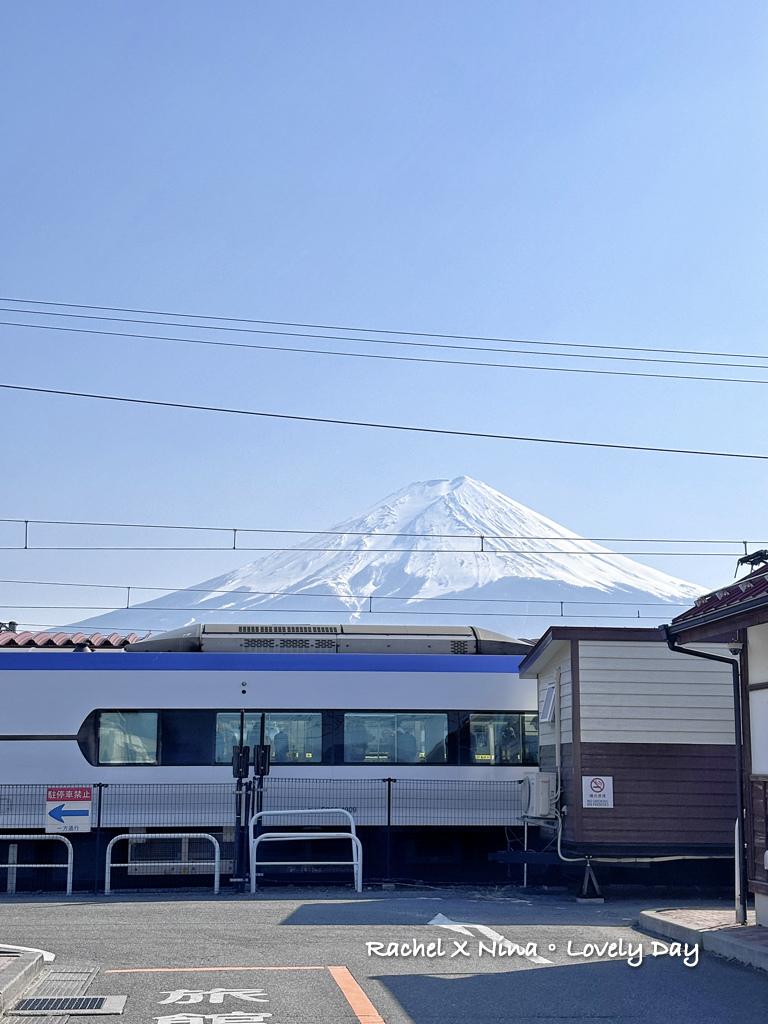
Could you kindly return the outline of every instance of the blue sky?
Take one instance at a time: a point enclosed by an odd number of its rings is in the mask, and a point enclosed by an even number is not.
[[[766,355],[766,8],[757,2],[561,0],[546,2],[335,2],[23,2],[0,9],[2,108],[0,271],[3,296],[305,323]],[[1,392],[3,517],[180,523],[318,529],[353,514],[411,481],[469,474],[588,537],[737,538],[765,544],[766,463],[415,435],[102,404],[79,399]],[[2,382],[288,413],[580,440],[766,453],[767,386],[384,362],[279,352],[248,352],[2,326]],[[4,551],[2,578],[183,587],[244,562],[237,554],[42,553]],[[712,588],[733,575],[729,558],[653,558],[647,563]],[[0,604],[11,604],[30,594],[0,583]],[[8,608],[0,617],[50,621]]]

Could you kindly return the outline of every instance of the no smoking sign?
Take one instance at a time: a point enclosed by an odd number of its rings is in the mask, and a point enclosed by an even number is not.
[[[582,776],[582,805],[586,808],[613,808],[613,776]]]

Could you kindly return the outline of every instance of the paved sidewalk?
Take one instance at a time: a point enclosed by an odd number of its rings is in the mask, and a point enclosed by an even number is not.
[[[735,911],[720,909],[682,908],[641,912],[638,921],[639,930],[666,940],[697,944],[704,950],[768,971],[768,928],[756,925],[754,911],[748,912],[748,921],[746,925],[735,924]]]
[[[0,1015],[4,1014],[10,1005],[14,1003],[38,977],[43,969],[45,958],[51,956],[43,951],[10,946],[0,945]]]

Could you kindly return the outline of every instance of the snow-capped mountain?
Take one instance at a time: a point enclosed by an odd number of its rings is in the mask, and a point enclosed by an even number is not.
[[[143,604],[86,620],[77,627],[114,630],[144,628],[162,632],[192,622],[324,622],[471,623],[512,635],[537,637],[551,624],[634,624],[657,624],[675,613],[663,604],[687,605],[704,590],[594,544],[470,477],[413,483],[356,516],[283,552],[271,554],[234,571]]]

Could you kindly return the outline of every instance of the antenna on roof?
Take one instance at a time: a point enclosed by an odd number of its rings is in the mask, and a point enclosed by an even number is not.
[[[746,554],[738,559],[736,569],[734,578],[738,572],[740,566],[747,565],[754,569],[762,565],[768,564],[768,549],[763,548],[756,551],[750,554]]]

